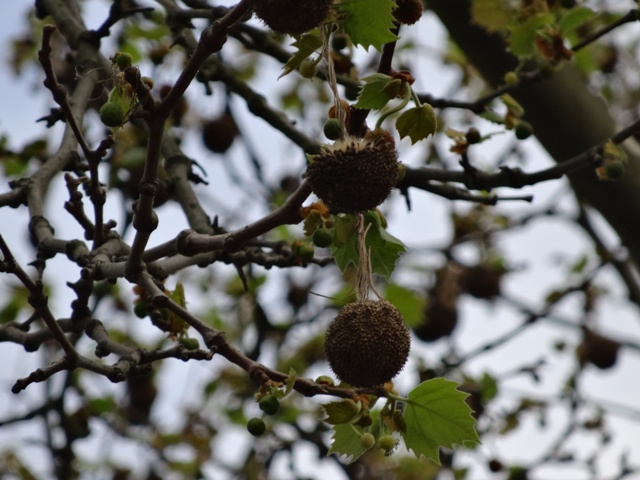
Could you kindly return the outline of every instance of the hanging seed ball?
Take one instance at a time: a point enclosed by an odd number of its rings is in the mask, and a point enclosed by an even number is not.
[[[325,353],[331,368],[339,379],[356,387],[369,387],[380,386],[394,378],[402,369],[407,361],[410,348],[410,334],[401,314],[390,302],[384,300],[374,301],[369,300],[351,303],[342,308],[327,331],[325,339]]]
[[[329,14],[333,0],[259,0],[254,3],[254,11],[257,17],[261,19],[271,29],[279,33],[294,35],[298,35],[306,32],[320,25],[326,19]]]
[[[423,11],[423,5],[421,0],[396,0],[397,7],[393,11],[393,15],[400,24],[411,25],[417,22],[422,17]]]
[[[328,207],[331,213],[358,213],[375,209],[388,197],[399,178],[399,165],[394,139],[387,130],[378,129],[368,133],[362,139],[349,136],[323,148],[314,158],[307,169],[306,176],[313,191]]]

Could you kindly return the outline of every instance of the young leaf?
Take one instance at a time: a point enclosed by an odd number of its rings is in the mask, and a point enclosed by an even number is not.
[[[470,445],[480,443],[475,427],[475,421],[471,414],[471,409],[464,400],[469,394],[457,390],[458,383],[441,378],[436,378],[422,383],[409,393],[405,411],[406,432],[404,438],[407,448],[411,449],[418,457],[423,456],[439,464],[439,447],[451,448],[455,445]]]
[[[402,81],[398,79],[394,80],[391,76],[379,73],[377,73],[363,78],[364,84],[361,90],[356,103],[354,106],[358,108],[380,110],[392,99],[396,97],[399,89],[389,88],[395,86],[394,81],[401,85]]]
[[[399,256],[406,252],[406,247],[402,241],[388,233],[383,227],[379,216],[374,212],[368,212],[364,214],[367,222],[371,224],[366,240],[366,247],[370,248],[371,256],[371,268],[373,273],[378,274],[385,277],[388,281],[395,268]]]
[[[559,20],[558,27],[562,35],[565,36],[571,33],[597,14],[594,11],[584,6],[580,6],[570,10]]]
[[[400,115],[396,122],[396,126],[401,138],[409,136],[413,144],[427,137],[435,132],[437,124],[435,114],[433,108],[428,104],[424,104],[420,107],[417,107],[407,110]]]
[[[287,75],[293,71],[307,58],[315,51],[322,46],[322,40],[319,35],[313,34],[306,34],[291,44],[293,45],[297,50],[289,59],[283,68],[283,73],[277,78],[281,78]]]
[[[297,377],[297,373],[294,368],[290,368],[289,371],[288,377],[285,383],[286,385],[286,390],[285,388],[284,396],[288,395],[293,389],[294,388]]]
[[[345,455],[345,463],[351,463],[358,459],[366,450],[362,445],[360,439],[360,435],[355,427],[349,424],[334,425],[334,433],[328,454],[334,453],[340,455]]]
[[[398,37],[390,31],[394,26],[394,17],[392,12],[396,5],[395,0],[343,0],[336,4],[342,10],[346,13],[342,25],[345,32],[350,38],[355,45],[361,45],[366,49],[372,46],[380,51],[382,45],[395,41]]]
[[[552,24],[554,20],[553,14],[548,13],[534,15],[528,19],[523,23],[511,29],[509,40],[509,50],[515,55],[521,58],[531,57],[536,52],[535,42],[536,34],[546,25]]]
[[[322,406],[328,417],[324,421],[333,425],[349,423],[352,420],[359,414],[362,407],[362,402],[357,403],[350,399],[346,399],[341,401],[334,401]]]
[[[379,216],[373,212],[365,212],[365,221],[371,225],[365,241],[366,247],[370,248],[372,272],[389,279],[400,255],[406,251],[406,246],[398,239],[387,232],[382,226]],[[357,249],[357,241],[355,227],[355,218],[351,215],[336,217],[334,243],[331,249],[331,253],[339,268],[344,271],[351,262],[357,266],[359,257]]]

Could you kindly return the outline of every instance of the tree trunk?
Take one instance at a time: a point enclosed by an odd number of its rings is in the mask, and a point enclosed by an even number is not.
[[[619,129],[612,118],[604,101],[590,90],[585,77],[571,64],[566,64],[558,69],[549,79],[533,85],[527,85],[514,91],[513,96],[525,109],[525,119],[533,125],[536,137],[556,162],[562,162],[605,140]],[[628,140],[624,145],[629,161],[624,178],[615,182],[600,181],[593,170],[588,168],[568,176],[579,200],[598,210],[616,232],[628,250],[637,269],[640,265],[640,148],[635,140]],[[500,35],[490,34],[482,28],[471,23],[468,0],[428,0],[427,5],[440,19],[454,40],[491,85],[496,86],[503,83],[503,75],[517,65],[517,59],[505,50],[505,42]]]

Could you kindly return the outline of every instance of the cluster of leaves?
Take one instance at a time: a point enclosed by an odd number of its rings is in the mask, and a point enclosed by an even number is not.
[[[411,391],[406,398],[399,397],[391,393],[381,410],[372,410],[378,399],[372,396],[366,396],[356,400],[348,399],[338,402],[332,402],[322,407],[327,415],[325,421],[335,426],[330,452],[345,456],[348,461],[353,462],[368,450],[377,447],[383,450],[387,455],[392,453],[398,444],[394,433],[400,435],[408,449],[412,450],[417,457],[423,457],[440,464],[439,447],[451,448],[455,445],[463,445],[470,447],[479,442],[470,408],[464,400],[469,395],[456,389],[457,383],[440,378],[424,382]],[[394,441],[388,441],[391,435]]]

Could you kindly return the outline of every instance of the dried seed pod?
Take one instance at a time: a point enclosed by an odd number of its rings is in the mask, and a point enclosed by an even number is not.
[[[306,176],[314,193],[327,205],[332,213],[359,213],[374,209],[386,199],[399,179],[399,164],[393,138],[388,131],[379,129],[370,132],[362,139],[349,136],[323,148],[315,157],[307,169]]]
[[[423,11],[423,5],[421,0],[396,0],[397,7],[393,12],[394,16],[399,23],[407,25],[411,25],[417,22],[422,17]]]
[[[368,300],[351,303],[342,308],[329,328],[325,338],[325,353],[332,369],[339,379],[357,387],[372,387],[382,385],[396,376],[402,369],[407,361],[410,348],[410,334],[401,314],[390,302],[384,300],[374,301]]]
[[[285,34],[298,35],[306,32],[322,24],[329,14],[333,0],[260,0],[254,3],[254,11],[257,17],[261,19],[268,27],[277,32]]]

